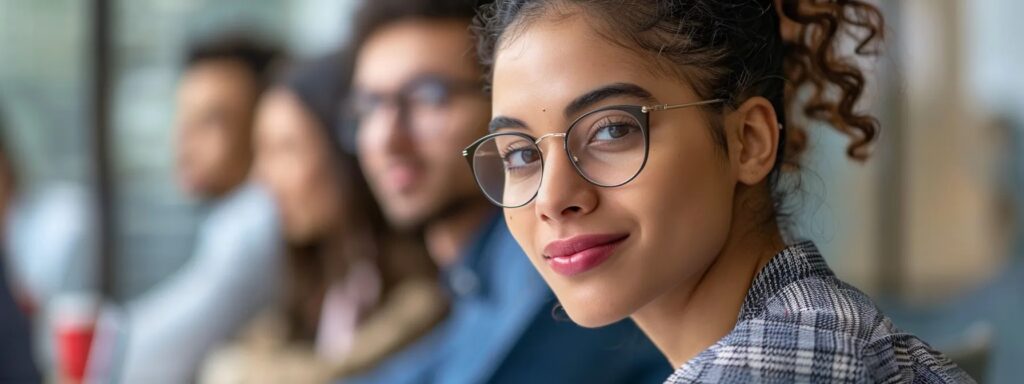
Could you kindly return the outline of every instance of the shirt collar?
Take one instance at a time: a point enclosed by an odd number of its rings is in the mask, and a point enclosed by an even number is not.
[[[767,300],[792,282],[810,277],[820,277],[835,276],[829,268],[814,243],[810,241],[802,241],[788,247],[777,254],[764,266],[751,285],[739,315],[739,320],[745,320],[757,317],[765,310]]]

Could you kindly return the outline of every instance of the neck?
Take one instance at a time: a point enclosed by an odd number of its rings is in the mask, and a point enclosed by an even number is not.
[[[244,186],[246,180],[243,179],[241,182],[234,181],[223,186],[200,190],[197,189],[187,190],[187,192],[199,200],[201,204],[207,205],[210,204],[216,204],[221,201],[230,196]]]
[[[733,226],[721,251],[704,273],[685,280],[671,291],[654,300],[633,314],[633,319],[670,361],[673,366],[678,368],[726,335],[734,328],[742,305],[754,278],[773,256],[785,248],[779,228],[774,221],[767,224],[753,216],[733,214]],[[735,207],[743,207],[738,202]]]
[[[479,230],[483,222],[494,212],[494,207],[485,201],[479,201],[464,206],[457,211],[432,221],[424,227],[424,241],[430,256],[439,267],[444,268],[457,262],[463,250],[472,239],[473,235]]]

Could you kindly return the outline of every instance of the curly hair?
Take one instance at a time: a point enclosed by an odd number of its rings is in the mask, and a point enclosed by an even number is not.
[[[751,97],[762,96],[772,103],[785,130],[775,170],[799,168],[799,156],[806,148],[805,125],[810,121],[826,122],[851,140],[846,155],[857,161],[867,160],[870,145],[878,135],[879,125],[877,118],[857,110],[857,104],[865,92],[865,76],[855,57],[876,55],[884,33],[883,18],[879,9],[865,1],[855,0],[502,0],[483,6],[473,26],[479,55],[489,83],[496,52],[502,43],[537,18],[565,9],[581,10],[591,17],[599,34],[613,43],[641,53],[653,54],[657,69],[666,70],[687,80],[702,98],[727,100],[726,106],[734,107]],[[849,36],[855,44],[851,55],[842,53]],[[725,146],[724,134],[717,128],[714,133],[718,145]]]

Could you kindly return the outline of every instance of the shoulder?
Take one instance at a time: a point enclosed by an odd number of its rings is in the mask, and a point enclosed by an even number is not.
[[[773,322],[798,327],[808,327],[821,332],[835,333],[862,343],[866,343],[894,332],[895,328],[867,295],[832,275],[806,277],[787,284],[764,301],[763,312],[755,317]]]
[[[786,329],[790,336],[803,335],[803,345],[814,345],[812,354],[844,359],[849,359],[865,369],[864,374],[877,382],[911,381],[930,383],[959,383],[972,381],[966,374],[944,355],[916,336],[898,328],[875,304],[867,295],[833,275],[810,277],[798,280],[786,286],[767,302],[765,320],[779,329]],[[814,334],[813,341],[808,339],[809,332]]]
[[[711,382],[737,383],[746,382],[786,382],[803,381],[850,383],[870,382],[868,367],[862,358],[863,344],[854,338],[827,330],[804,325],[797,322],[758,318],[741,321],[727,336],[676,371],[667,382],[672,383]]]
[[[279,223],[275,205],[272,198],[267,190],[257,184],[250,183],[239,187],[234,191],[217,202],[210,211],[209,215],[203,224],[204,231],[214,232],[221,236],[239,236],[256,239],[263,238],[273,239],[278,232]]]
[[[804,380],[853,383],[868,382],[897,382],[952,383],[971,382],[970,378],[944,356],[916,337],[900,330],[877,308],[867,295],[832,276],[811,276],[788,283],[766,299],[760,312],[751,317],[741,319],[730,334],[678,370],[669,382],[788,382]]]
[[[231,271],[240,278],[253,279],[257,270],[262,279],[272,279],[283,245],[283,241],[275,205],[267,192],[256,185],[248,184],[240,188],[213,206],[207,217],[201,224],[193,251],[193,259],[204,264],[208,270]],[[248,274],[240,273],[240,269]]]

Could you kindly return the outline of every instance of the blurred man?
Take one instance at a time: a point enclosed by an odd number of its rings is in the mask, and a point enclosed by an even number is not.
[[[275,50],[240,38],[225,38],[195,47],[188,55],[178,92],[177,141],[177,174],[180,185],[191,196],[203,201],[208,211],[199,231],[192,258],[182,269],[136,300],[126,305],[121,328],[125,338],[123,355],[121,383],[179,383],[192,381],[200,362],[210,348],[220,343],[271,300],[277,274],[277,257],[280,251],[277,222],[269,195],[246,182],[252,158],[251,134],[255,107],[277,55]]]
[[[253,155],[251,136],[256,103],[266,84],[267,72],[274,58],[273,53],[243,40],[226,40],[193,49],[186,61],[187,68],[179,85],[176,135],[177,141],[177,168],[179,183],[186,192],[201,199],[217,199],[225,196],[243,184],[248,174]]]
[[[452,296],[452,310],[448,320],[418,343],[354,382],[405,383],[530,383],[541,382],[580,383],[659,382],[669,373],[663,358],[630,321],[595,330],[584,329],[565,319],[554,318],[555,299],[509,233],[499,212],[479,193],[461,155],[461,149],[485,133],[490,116],[489,98],[482,92],[481,75],[468,30],[477,0],[383,0],[368,2],[357,17],[356,60],[351,104],[360,122],[354,137],[365,174],[388,219],[396,226],[423,231],[431,256],[443,272],[443,283]]]

